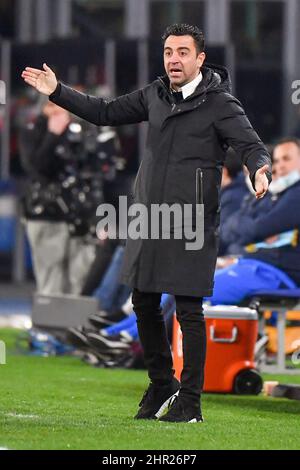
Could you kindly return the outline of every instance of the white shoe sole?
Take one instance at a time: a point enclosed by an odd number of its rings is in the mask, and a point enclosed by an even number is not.
[[[166,400],[154,416],[158,419],[162,416],[164,412],[168,407],[170,403],[174,397],[178,396],[179,392],[179,389],[178,391]]]
[[[204,420],[202,419],[203,420],[198,420],[195,418],[191,419],[193,420],[188,421],[188,423],[203,423]]]

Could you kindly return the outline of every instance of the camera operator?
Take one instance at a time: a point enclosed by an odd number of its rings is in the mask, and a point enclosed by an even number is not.
[[[95,214],[97,205],[103,201],[103,179],[102,170],[108,179],[113,177],[113,167],[102,161],[99,151],[96,158],[99,130],[90,130],[91,126],[82,125],[73,119],[69,113],[51,102],[47,102],[44,106],[41,114],[34,123],[30,123],[20,134],[20,146],[22,165],[30,180],[24,200],[27,233],[31,248],[34,270],[38,292],[45,295],[66,293],[77,294],[81,292],[86,276],[95,257],[95,244],[85,242],[90,225],[89,221]]]

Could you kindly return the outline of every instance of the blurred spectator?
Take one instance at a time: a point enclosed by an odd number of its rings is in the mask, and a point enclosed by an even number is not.
[[[227,152],[222,173],[221,188],[221,224],[233,213],[238,210],[245,195],[249,193],[245,181],[245,177],[243,173],[242,163],[233,149],[230,148]]]
[[[240,221],[243,216],[248,216],[254,220],[261,214],[268,210],[271,205],[271,194],[267,193],[264,198],[260,199],[255,198],[248,172],[245,167],[244,169],[246,186],[248,187],[248,192],[240,202],[240,208],[225,219],[223,217],[223,222],[220,228],[220,243],[219,256],[238,255],[242,255],[244,252],[244,245],[240,228]],[[220,267],[220,265],[224,260],[218,259],[217,266]]]
[[[256,212],[239,213],[238,245],[245,247],[246,254],[226,268],[216,271],[215,276],[214,294],[209,300],[214,304],[223,303],[236,304],[259,289],[275,290],[279,288],[293,288],[300,285],[300,242],[299,238],[300,222],[299,200],[300,196],[300,141],[295,138],[287,138],[282,140],[275,146],[273,157],[276,175],[276,179],[270,186],[271,197],[268,209]]]
[[[124,246],[119,245],[116,249],[113,256],[112,260],[100,285],[94,292],[94,296],[98,298],[101,306],[104,310],[108,311],[112,311],[120,309],[131,293],[131,288],[127,286],[120,284],[119,278],[124,255]]]
[[[243,199],[249,192],[245,182],[245,177],[242,170],[242,164],[235,152],[230,148],[227,152],[222,174],[220,201],[221,210],[220,215],[220,239],[219,256],[225,255],[225,248],[222,242],[222,228],[231,215],[238,211],[242,203]]]
[[[83,283],[95,255],[95,245],[85,242],[85,237],[90,228],[90,222],[95,213],[97,205],[103,201],[103,178],[108,174],[110,179],[113,169],[99,152],[99,130],[91,126],[86,127],[73,120],[68,112],[48,101],[35,122],[29,124],[20,133],[20,146],[22,165],[30,181],[24,199],[24,206],[27,232],[30,243],[38,292],[44,294],[65,293],[80,294]]]

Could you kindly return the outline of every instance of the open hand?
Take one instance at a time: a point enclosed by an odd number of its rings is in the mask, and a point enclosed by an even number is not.
[[[44,70],[41,70],[29,67],[26,67],[21,76],[24,80],[27,83],[41,93],[48,96],[52,94],[55,90],[57,86],[57,80],[55,74],[44,62],[43,67]]]
[[[259,199],[263,197],[266,193],[268,189],[269,184],[268,179],[265,172],[269,171],[269,165],[267,164],[256,171],[255,176],[255,191],[256,189],[255,195],[257,199]]]

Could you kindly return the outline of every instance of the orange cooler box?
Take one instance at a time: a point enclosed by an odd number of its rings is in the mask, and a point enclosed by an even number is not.
[[[228,393],[232,392],[240,394],[259,394],[262,388],[262,379],[255,369],[254,356],[254,352],[258,331],[258,316],[256,310],[232,306],[204,307],[204,313],[206,321],[207,339],[207,351],[205,373],[204,391],[211,392],[219,392]],[[174,314],[173,343],[173,359],[176,376],[179,380],[183,365],[182,350],[182,336],[181,329]]]

